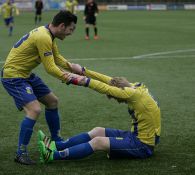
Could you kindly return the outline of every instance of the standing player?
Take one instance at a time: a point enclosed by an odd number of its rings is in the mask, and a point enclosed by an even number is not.
[[[37,25],[37,21],[40,23],[42,19],[41,15],[42,15],[43,4],[42,0],[36,0],[35,5],[36,12],[35,13],[35,25]]]
[[[65,5],[66,10],[72,12],[70,13],[76,14],[77,10],[78,3],[77,0],[66,0]]]
[[[98,8],[97,4],[93,1],[95,0],[88,0],[85,6],[84,13],[84,19],[86,24],[85,27],[85,32],[86,34],[85,39],[88,40],[89,40],[89,29],[90,25],[92,25],[94,29],[94,39],[97,40],[98,38],[98,33],[96,23],[96,16],[97,16],[99,11]]]
[[[17,7],[12,3],[12,0],[8,0],[7,2],[2,5],[0,10],[3,15],[4,20],[5,24],[8,28],[9,34],[9,36],[12,36],[13,29],[14,23],[14,12],[17,15],[19,15],[19,11]]]
[[[25,35],[14,45],[9,54],[3,67],[1,74],[1,81],[8,94],[12,96],[18,109],[20,110],[24,110],[25,116],[20,126],[20,130],[17,153],[16,154],[15,161],[22,164],[30,165],[36,163],[30,159],[27,152],[27,145],[28,145],[33,132],[33,128],[41,112],[40,102],[45,105],[45,115],[48,126],[51,133],[51,138],[56,141],[61,139],[59,134],[60,130],[60,120],[58,110],[58,99],[48,87],[38,76],[31,72],[36,67],[41,63],[42,63],[47,73],[65,82],[66,78],[64,68],[73,72],[73,67],[59,52],[55,41],[55,37],[63,41],[68,36],[72,34],[75,29],[77,21],[77,17],[69,12],[67,11],[61,11],[54,16],[52,23],[45,26],[42,26],[31,31]]]
[[[120,157],[121,158],[145,158],[150,157],[153,153],[155,145],[159,142],[159,140],[161,129],[161,120],[160,109],[157,104],[144,85],[140,83],[129,83],[125,78],[117,77],[112,78],[89,70],[85,69],[84,74],[90,77],[93,77],[94,79],[69,73],[68,78],[68,82],[76,85],[85,86],[90,88],[102,94],[106,94],[109,98],[113,98],[120,103],[124,103],[128,105],[128,111],[132,118],[132,126],[131,131],[125,131],[117,129],[106,128],[98,127],[93,128],[91,131],[74,136],[63,142],[54,142],[48,141],[47,136],[44,135],[43,132],[39,131],[39,144],[41,155],[41,161],[46,163],[55,160],[67,160],[83,158],[97,151],[106,151],[109,155],[110,158]]]

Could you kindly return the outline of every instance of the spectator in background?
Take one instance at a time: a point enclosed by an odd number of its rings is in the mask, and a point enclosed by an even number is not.
[[[42,19],[41,14],[42,14],[43,4],[42,0],[36,0],[35,3],[35,10],[36,8],[35,17],[35,25],[37,25],[37,21],[40,23]]]
[[[88,40],[89,40],[89,29],[90,25],[92,25],[94,29],[94,39],[97,40],[98,38],[97,31],[96,20],[96,16],[97,16],[99,11],[96,2],[93,1],[95,0],[87,0],[87,2],[85,6],[84,13],[84,19],[86,24],[85,29],[86,34],[85,39]]]
[[[2,13],[4,20],[5,24],[8,28],[9,32],[9,36],[11,36],[13,31],[14,21],[14,12],[17,15],[19,15],[19,11],[18,9],[11,0],[9,0],[3,4],[0,9],[0,13]]]
[[[78,3],[77,0],[66,0],[65,4],[65,8],[66,10],[71,12],[72,14],[76,14],[77,10]]]

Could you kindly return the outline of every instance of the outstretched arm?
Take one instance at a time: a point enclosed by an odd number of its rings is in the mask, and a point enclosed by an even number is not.
[[[106,75],[93,71],[89,70],[85,68],[83,68],[83,75],[84,75],[90,78],[100,81],[104,83],[109,84],[112,78],[113,77],[110,77]]]
[[[107,84],[97,80],[92,79],[87,77],[74,74],[70,73],[67,76],[67,84],[72,84],[81,86],[85,86],[90,88],[100,93],[112,96],[113,97],[126,100],[127,99],[131,97],[134,94],[135,90],[136,89],[131,88],[127,88],[129,87],[123,89],[113,86],[111,86]]]

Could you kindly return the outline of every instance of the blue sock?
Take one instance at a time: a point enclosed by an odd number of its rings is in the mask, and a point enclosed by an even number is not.
[[[48,124],[51,135],[52,140],[56,141],[60,141],[62,140],[60,136],[59,137],[60,129],[60,120],[58,112],[58,111],[57,107],[56,109],[45,109],[45,116],[47,123]]]
[[[65,160],[76,159],[80,159],[86,157],[90,155],[94,152],[90,144],[87,142],[88,143],[83,143],[66,149],[62,151],[55,151],[53,156],[54,160]]]
[[[33,130],[34,124],[35,126],[36,121],[31,119],[27,117],[25,117],[21,123],[20,130],[18,145],[18,148],[17,153],[20,154],[23,152],[26,152],[27,151],[26,148],[29,143]]]
[[[73,146],[76,145],[83,143],[85,143],[91,140],[91,139],[88,133],[82,133],[80,134],[75,136],[68,139],[64,141],[57,141],[55,142],[57,150],[63,150],[65,149]]]
[[[13,27],[12,25],[10,28],[9,26],[9,35],[12,35]]]

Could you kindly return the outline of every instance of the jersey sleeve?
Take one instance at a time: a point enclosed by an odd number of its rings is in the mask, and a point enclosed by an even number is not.
[[[36,45],[42,62],[46,71],[53,76],[56,77],[61,80],[64,80],[64,77],[63,79],[64,72],[59,69],[55,63],[53,54],[52,49],[52,41],[49,37],[42,35],[41,37],[40,35],[36,41]]]
[[[54,41],[53,46],[53,52],[54,58],[56,65],[60,66],[61,68],[66,69],[70,71],[71,71],[71,67],[69,62],[61,55],[60,54],[56,43]]]
[[[3,10],[5,7],[6,6],[5,3],[1,6],[0,7],[0,14],[3,14]]]
[[[20,15],[18,14],[20,13],[18,8],[17,8],[15,4],[14,3],[13,7],[16,15]]]
[[[89,88],[90,88],[100,93],[112,96],[113,97],[121,99],[126,99],[126,100],[130,98],[135,92],[136,90],[132,88],[129,88],[127,87],[123,89],[113,86],[108,85],[102,82],[92,79],[91,79],[89,84]]]
[[[85,68],[84,75],[90,78],[95,79],[99,81],[103,82],[107,84],[109,84],[109,83],[111,80],[113,78],[106,75],[93,71],[89,70]]]

